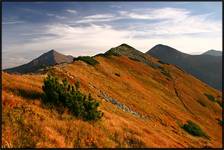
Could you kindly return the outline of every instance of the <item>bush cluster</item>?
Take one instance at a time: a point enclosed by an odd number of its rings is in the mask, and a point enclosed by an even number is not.
[[[134,61],[140,62],[140,60],[136,58],[132,57],[127,57],[130,59]]]
[[[172,77],[169,71],[162,67],[161,69],[161,73],[171,79]]]
[[[73,59],[73,61],[76,61],[80,60],[85,62],[90,65],[95,66],[97,64],[99,64],[99,62],[93,58],[89,56],[80,56],[78,57]]]
[[[195,136],[197,136],[208,137],[204,131],[195,123],[189,120],[190,121],[186,121],[188,122],[182,126],[183,129],[189,133]]]
[[[120,74],[119,73],[115,73],[116,76],[120,77]]]
[[[210,100],[214,102],[216,101],[215,97],[209,94],[205,93],[203,94]]]
[[[102,112],[97,110],[99,103],[92,98],[90,94],[87,96],[83,94],[79,91],[80,83],[76,82],[74,86],[69,84],[67,80],[65,79],[64,79],[61,84],[58,80],[58,78],[49,75],[44,79],[44,84],[42,88],[44,92],[44,102],[47,103],[52,104],[56,106],[63,106],[68,108],[71,113],[75,116],[82,118],[86,120],[94,120],[98,119],[102,117]]]

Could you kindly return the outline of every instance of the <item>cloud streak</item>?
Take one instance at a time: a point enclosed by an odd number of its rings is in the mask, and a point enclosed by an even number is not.
[[[72,9],[68,9],[65,11],[72,14],[76,14],[78,12],[76,10]]]
[[[20,35],[20,37],[11,42],[3,43],[4,52],[7,57],[3,57],[3,67],[13,67],[13,65],[26,63],[28,60],[32,60],[35,52],[35,56],[39,55],[45,51],[52,49],[54,49],[65,54],[70,54],[74,56],[85,55],[94,55],[98,53],[102,53],[108,50],[112,47],[125,43],[129,44],[134,47],[143,52],[147,51],[156,44],[166,44],[184,52],[189,53],[196,51],[205,51],[209,49],[221,49],[222,45],[221,25],[221,21],[217,20],[211,20],[212,13],[194,14],[189,10],[181,8],[164,7],[164,8],[131,9],[122,11],[118,10],[111,13],[96,13],[93,15],[89,15],[79,16],[79,18],[71,17],[64,16],[67,14],[61,14],[47,13],[48,17],[56,17],[59,21],[52,22],[48,24],[38,25],[34,26],[27,24],[26,28],[18,29],[18,33],[12,35]],[[15,51],[18,51],[19,48],[18,56],[26,55],[26,58],[22,59],[15,59],[19,57],[13,57]],[[66,9],[63,11],[72,14],[77,14],[76,9]],[[18,39],[24,39],[25,37],[29,37],[27,42],[24,41],[14,42]],[[12,21],[11,24],[20,23],[20,21]],[[122,29],[117,27],[122,24]],[[11,59],[6,59],[11,56]],[[7,22],[2,22],[6,24]]]

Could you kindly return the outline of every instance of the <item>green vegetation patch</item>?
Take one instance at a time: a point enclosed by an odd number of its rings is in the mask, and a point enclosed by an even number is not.
[[[101,53],[97,54],[93,57],[101,56],[99,57],[105,57],[105,54]]]
[[[130,59],[134,61],[140,62],[140,60],[132,57],[127,57]]]
[[[161,64],[165,64],[169,65],[169,63],[166,63],[160,60],[158,62]]]
[[[215,97],[209,94],[205,93],[203,94],[210,100],[214,102],[216,102],[216,101]]]
[[[199,127],[201,126],[199,126],[195,123],[189,120],[186,124],[182,125],[182,128],[190,134],[194,136],[207,137],[208,138],[207,134]]]
[[[161,71],[161,73],[169,78],[173,78],[172,77],[169,71],[164,68],[162,68]]]
[[[101,111],[98,111],[99,103],[92,98],[90,94],[87,96],[82,93],[79,91],[80,83],[76,81],[75,85],[72,85],[68,83],[66,79],[64,79],[61,84],[56,77],[48,75],[44,80],[44,84],[42,88],[44,92],[44,97],[43,101],[45,104],[49,104],[55,106],[57,106],[61,108],[65,107],[69,109],[69,110],[73,115],[77,117],[82,118],[85,120],[95,120],[100,119],[103,115]]]
[[[79,60],[83,61],[88,64],[94,66],[97,64],[99,64],[99,62],[93,58],[89,56],[80,56],[78,57],[73,59],[73,61],[78,61]]]
[[[224,104],[224,103],[221,102],[223,101],[217,101],[217,102],[220,106],[221,107],[223,108]]]
[[[115,73],[116,76],[120,77],[120,74],[119,73]]]
[[[219,124],[222,126],[224,126],[224,120],[219,120]]]

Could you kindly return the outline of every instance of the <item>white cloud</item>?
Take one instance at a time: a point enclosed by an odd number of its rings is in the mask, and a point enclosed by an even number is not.
[[[68,9],[65,11],[73,14],[76,14],[78,12],[76,10],[72,9]]]
[[[97,15],[86,16],[84,17],[80,20],[76,21],[76,23],[87,23],[102,22],[107,22],[120,19],[121,18],[111,14],[95,14]]]
[[[126,43],[143,52],[147,51],[156,44],[163,44],[168,45],[186,53],[190,53],[212,49],[222,50],[222,30],[221,21],[210,20],[209,18],[212,14],[195,15],[185,9],[169,8],[162,9],[148,9],[147,11],[133,10],[120,12],[120,15],[110,14],[98,14],[84,17],[75,23],[89,23],[89,26],[70,26],[65,22],[62,24],[55,24],[47,25],[46,28],[41,29],[40,36],[34,38],[29,42],[18,44],[9,44],[6,46],[3,42],[4,51],[16,51],[19,49],[25,51],[36,51],[54,49],[65,54],[70,54],[74,56],[83,55],[94,55],[98,53],[103,53],[111,48],[121,44]],[[122,29],[118,29],[105,23],[114,20],[123,19],[126,18],[147,21],[138,25],[128,26]],[[25,60],[17,60],[17,64],[23,64]],[[96,22],[101,22],[101,25],[93,24]],[[47,14],[50,16],[54,16],[54,14]],[[156,22],[150,21],[152,20],[157,20]],[[13,59],[4,61],[13,61]],[[34,58],[31,56],[30,60]],[[47,36],[49,35],[55,35],[53,36]],[[8,64],[14,64],[9,62]]]
[[[84,17],[84,18],[89,19],[97,19],[110,18],[114,17],[114,15],[110,14],[95,14],[97,15],[93,15]]]
[[[18,24],[24,23],[24,21],[5,21],[7,22],[2,22],[3,25]]]
[[[129,11],[119,11],[119,13],[123,16],[134,19],[144,19],[148,20],[165,19],[179,19],[177,18],[181,17],[185,18],[190,12],[188,10],[176,8],[172,8],[166,7],[168,8],[151,9],[136,9]]]
[[[58,19],[66,19],[67,17],[54,14],[50,13],[47,13],[47,16],[54,17]]]

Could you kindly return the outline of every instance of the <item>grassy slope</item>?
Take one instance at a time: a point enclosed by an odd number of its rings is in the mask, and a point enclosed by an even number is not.
[[[169,70],[173,79],[168,81],[159,69],[154,69],[146,65],[136,61],[131,60],[123,56],[109,58],[95,57],[101,63],[94,67],[79,61],[72,64],[54,67],[52,71],[59,76],[66,77],[72,82],[79,79],[81,83],[81,90],[87,94],[90,92],[101,104],[100,108],[104,113],[102,120],[95,122],[87,122],[74,118],[65,112],[61,114],[54,108],[50,109],[42,105],[41,100],[41,96],[42,92],[41,88],[43,79],[45,75],[12,75],[3,73],[3,134],[2,138],[4,147],[24,147],[28,146],[43,147],[202,147],[206,146],[217,147],[221,147],[221,127],[218,123],[217,119],[221,119],[221,107],[216,103],[212,102],[205,97],[204,93],[211,94],[220,100],[220,92],[208,86],[191,76],[177,69],[171,65],[162,65]],[[210,140],[200,137],[194,137],[183,130],[178,124],[186,123],[187,119],[195,122],[210,136]],[[105,101],[100,95],[100,90],[139,113],[148,117],[145,119],[141,119],[116,107],[112,104]],[[203,106],[197,101],[201,101],[206,106]],[[121,74],[119,78],[115,73]]]

